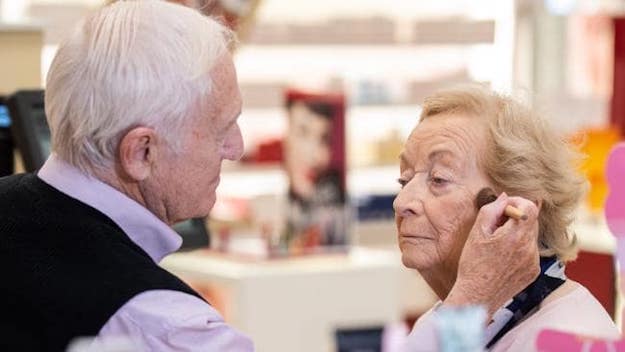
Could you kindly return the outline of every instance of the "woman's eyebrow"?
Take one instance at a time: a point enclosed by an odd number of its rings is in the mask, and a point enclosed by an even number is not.
[[[449,155],[450,156],[455,157],[456,154],[450,150],[446,149],[438,149],[433,151],[429,153],[428,159],[431,163],[438,161],[445,156]],[[403,152],[399,154],[400,164],[411,165],[410,161],[404,152]]]
[[[448,149],[438,149],[433,151],[429,153],[428,159],[432,162],[438,161],[439,160],[446,156],[450,156],[455,157],[456,155],[454,152]]]
[[[409,162],[406,156],[402,151],[399,156],[400,162],[400,164],[409,164]]]
[[[428,157],[429,161],[433,164],[439,162],[449,167],[455,168],[459,168],[461,164],[457,154],[453,151],[449,149],[438,149],[431,152]]]

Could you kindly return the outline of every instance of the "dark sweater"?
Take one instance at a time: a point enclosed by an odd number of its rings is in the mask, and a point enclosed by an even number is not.
[[[99,211],[58,191],[34,175],[26,174],[0,178],[0,272],[1,276],[0,301],[0,351],[63,351],[71,339],[78,336],[95,336],[115,312],[135,295],[148,290],[162,289],[179,291],[200,296],[172,274],[161,268],[110,219]]]

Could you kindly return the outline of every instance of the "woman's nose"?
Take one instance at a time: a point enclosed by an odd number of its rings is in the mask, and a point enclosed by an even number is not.
[[[422,202],[418,196],[416,190],[411,190],[407,188],[409,187],[404,187],[398,194],[393,203],[393,207],[396,214],[401,217],[416,216],[423,214],[423,209]]]

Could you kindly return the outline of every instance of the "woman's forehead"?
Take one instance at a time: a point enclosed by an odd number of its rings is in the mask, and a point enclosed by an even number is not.
[[[485,137],[484,139],[485,130],[479,120],[470,116],[458,115],[443,115],[427,118],[414,128],[407,141],[404,152],[409,159],[416,163],[416,159],[430,159],[434,157],[440,157],[465,158],[471,156],[476,156],[484,151]]]

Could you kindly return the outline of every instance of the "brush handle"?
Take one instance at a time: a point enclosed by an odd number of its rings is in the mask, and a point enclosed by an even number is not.
[[[481,189],[476,196],[475,204],[477,209],[481,209],[485,205],[493,202],[498,198],[494,190],[488,187]],[[518,220],[527,220],[527,215],[517,208],[513,206],[507,205],[504,211],[504,214],[509,217]]]
[[[517,220],[527,220],[527,215],[525,214],[519,209],[515,207],[509,205],[505,207],[504,214],[511,218],[513,218]]]

